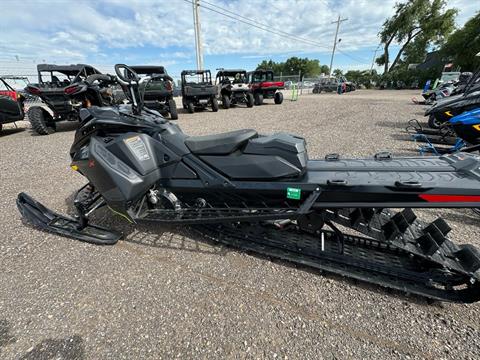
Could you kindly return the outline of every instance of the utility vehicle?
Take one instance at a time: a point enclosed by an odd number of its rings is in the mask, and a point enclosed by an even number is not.
[[[23,120],[24,116],[24,103],[25,99],[24,96],[17,91],[10,85],[9,85],[4,77],[0,77],[0,133],[3,127],[3,124],[10,123],[18,121]]]
[[[173,78],[169,76],[163,66],[153,66],[148,65],[144,66],[131,66],[139,75],[147,75],[152,77],[152,79],[149,83],[147,88],[144,89],[145,106],[158,111],[163,115],[170,114],[170,118],[174,120],[178,119],[177,109],[175,101],[173,98],[174,85]]]
[[[48,135],[56,130],[56,123],[63,120],[72,121],[78,121],[78,108],[72,103],[68,93],[64,91],[66,87],[86,79],[89,75],[102,74],[92,66],[84,64],[65,65],[37,64],[38,78],[38,83],[34,84],[29,84],[25,89],[29,94],[37,96],[42,100],[43,106],[31,106],[28,111],[28,117],[33,129],[40,135]]]
[[[187,110],[190,113],[194,113],[196,109],[205,109],[210,106],[213,112],[218,112],[218,103],[217,98],[218,90],[217,86],[212,83],[211,74],[210,70],[184,70],[181,72],[182,100],[183,108]]]
[[[253,107],[254,103],[253,95],[248,85],[247,76],[247,72],[242,69],[219,69],[216,75],[216,79],[215,83],[219,88],[219,93],[222,103],[223,109],[228,109],[232,105],[242,103],[246,104],[249,107]]]
[[[248,72],[248,81],[250,85],[251,90],[254,96],[255,105],[262,105],[264,99],[274,99],[275,104],[281,104],[283,101],[283,94],[279,90],[284,89],[284,81],[274,81],[274,74],[272,70],[258,69],[254,71]]]
[[[296,262],[345,276],[433,299],[468,303],[480,300],[480,253],[474,246],[454,244],[448,237],[451,228],[440,218],[429,224],[419,220],[411,208],[480,208],[480,157],[472,154],[461,153],[439,157],[418,157],[394,158],[388,153],[380,153],[372,158],[358,159],[344,159],[335,153],[318,160],[308,159],[305,140],[301,137],[285,133],[262,135],[251,129],[244,129],[216,135],[190,136],[154,111],[143,107],[141,87],[148,85],[149,77],[140,78],[128,65],[117,64],[115,68],[118,79],[125,88],[131,104],[109,107],[93,107],[80,109],[81,123],[70,150],[72,169],[85,177],[88,182],[75,196],[74,205],[78,213],[76,218],[61,215],[50,210],[25,193],[18,194],[17,205],[25,220],[42,229],[94,244],[114,244],[122,237],[119,233],[90,223],[91,215],[104,206],[127,221],[134,223],[148,222],[189,226],[203,237],[243,249]],[[356,231],[344,234],[337,225]],[[387,208],[407,208],[396,212]]]

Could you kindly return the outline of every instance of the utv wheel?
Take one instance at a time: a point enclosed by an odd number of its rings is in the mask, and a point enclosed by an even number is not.
[[[177,120],[178,118],[177,108],[174,99],[172,99],[168,100],[169,111],[170,113],[170,118],[173,120]]]
[[[219,108],[218,100],[214,97],[213,99],[212,97],[212,111],[214,112],[218,112]]]
[[[193,103],[191,102],[190,101],[187,105],[187,111],[190,113],[194,113],[195,109],[195,107]]]
[[[255,105],[259,106],[257,105],[262,105],[263,103],[263,96],[264,95],[257,93],[254,95]]]
[[[274,96],[274,100],[275,104],[281,104],[283,101],[283,93],[279,92],[276,92]]]
[[[428,126],[433,129],[439,129],[441,127],[442,123],[437,119],[436,118],[433,114],[430,114],[428,121]]]
[[[230,98],[226,95],[222,95],[222,105],[224,109],[229,109],[230,107]]]
[[[28,112],[28,117],[33,129],[37,134],[42,135],[48,135],[55,132],[55,124],[52,117],[45,111],[39,107],[31,107]]]
[[[246,97],[246,103],[248,108],[249,106],[249,108],[253,107],[254,103],[254,97],[252,93],[248,93]]]

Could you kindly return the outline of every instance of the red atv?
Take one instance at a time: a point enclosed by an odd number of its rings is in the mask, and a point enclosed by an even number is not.
[[[279,91],[285,88],[283,81],[274,81],[274,76],[272,70],[266,70],[260,69],[248,73],[248,80],[250,88],[254,96],[255,105],[263,105],[263,98],[274,99],[275,104],[281,104],[283,101],[283,94]]]

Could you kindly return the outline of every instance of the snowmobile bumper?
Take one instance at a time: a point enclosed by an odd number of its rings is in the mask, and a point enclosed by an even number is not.
[[[17,198],[17,206],[24,219],[29,223],[43,230],[60,235],[76,239],[82,241],[98,245],[113,245],[121,238],[120,234],[99,226],[86,224],[82,226],[80,222],[73,218],[64,216],[54,212],[24,193],[20,193]]]

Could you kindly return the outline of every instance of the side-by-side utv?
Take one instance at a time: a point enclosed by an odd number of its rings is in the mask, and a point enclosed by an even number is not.
[[[215,84],[218,86],[223,108],[228,109],[232,105],[243,103],[247,105],[247,107],[253,107],[254,103],[254,98],[250,88],[248,85],[247,72],[242,69],[221,69],[217,72]]]
[[[78,108],[74,106],[68,93],[64,90],[71,85],[85,80],[88,76],[102,73],[90,65],[83,64],[65,65],[37,64],[38,78],[38,83],[34,84],[29,84],[25,89],[29,94],[37,96],[42,100],[43,106],[31,106],[28,111],[28,117],[34,131],[41,135],[48,135],[56,130],[56,123],[63,120],[72,121],[78,121]]]
[[[167,121],[155,111],[143,107],[142,89],[150,80],[149,76],[141,78],[128,65],[116,64],[117,79],[124,87],[131,103],[118,106],[84,108],[80,110],[81,123],[70,150],[71,168],[85,177],[88,182],[75,195],[76,217],[63,216],[50,210],[25,193],[18,194],[17,207],[28,222],[47,231],[95,244],[114,245],[121,237],[120,233],[90,223],[92,213],[102,208],[132,223],[180,224],[208,239],[246,250],[295,262],[352,278],[432,299],[468,303],[480,301],[480,251],[472,245],[454,243],[448,234],[453,230],[441,217],[428,224],[419,219],[411,208],[480,208],[480,156],[469,153],[459,153],[436,157],[394,157],[387,153],[379,153],[371,158],[347,159],[333,153],[322,159],[309,159],[304,138],[286,133],[263,135],[251,129],[243,129],[215,135],[193,136],[184,133],[177,124]]]
[[[285,88],[283,81],[275,81],[273,71],[269,70],[258,69],[248,73],[248,81],[252,92],[254,96],[255,105],[262,105],[264,99],[274,99],[275,104],[281,104],[283,101],[283,94],[279,91]]]
[[[166,115],[170,114],[170,118],[174,120],[178,119],[177,109],[175,101],[173,98],[174,83],[173,78],[169,76],[163,66],[153,66],[148,65],[144,66],[131,66],[139,75],[146,75],[151,77],[152,79],[144,90],[144,101],[146,107],[159,111],[162,115]]]
[[[25,99],[23,95],[22,95],[11,86],[7,82],[4,78],[0,77],[0,133],[4,124],[18,121],[23,120],[24,116],[24,103]]]
[[[187,110],[190,113],[194,113],[196,109],[205,109],[210,106],[213,112],[218,112],[218,103],[217,98],[218,90],[217,86],[212,83],[211,74],[210,70],[183,70],[181,73],[182,100],[183,108]]]

